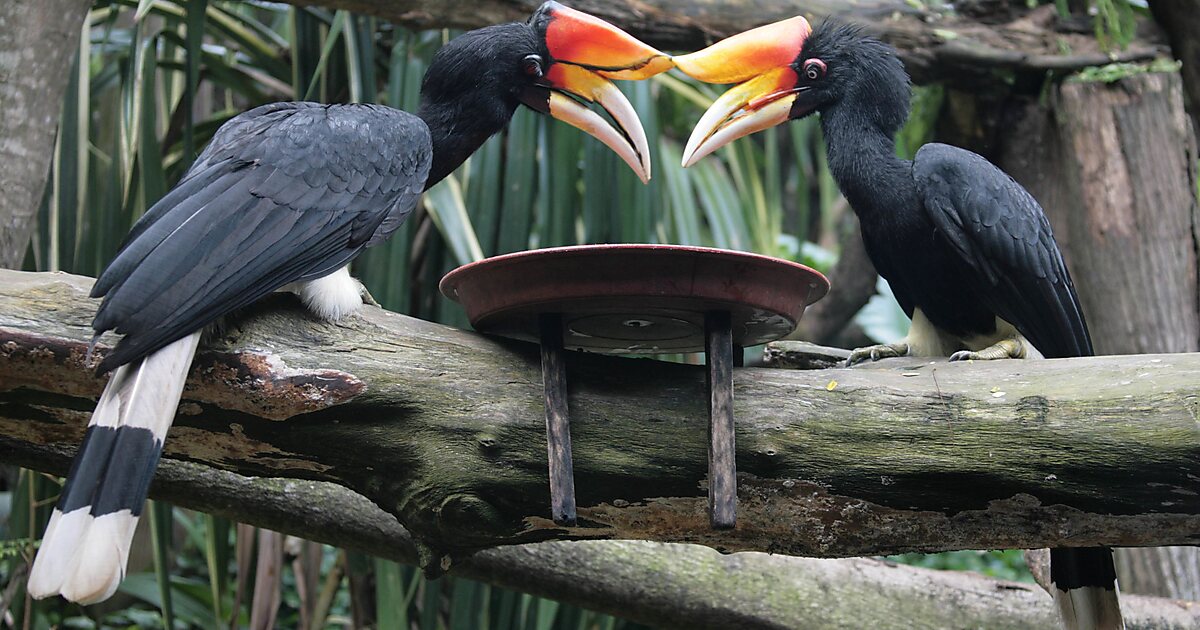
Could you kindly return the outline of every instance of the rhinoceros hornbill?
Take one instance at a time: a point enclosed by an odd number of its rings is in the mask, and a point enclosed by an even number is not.
[[[460,35],[437,52],[422,82],[420,107],[416,115],[382,106],[276,102],[247,111],[224,124],[181,181],[139,220],[92,290],[92,297],[104,297],[92,324],[98,336],[111,329],[124,336],[99,364],[99,372],[114,372],[101,396],[48,527],[29,579],[28,590],[35,598],[60,593],[69,600],[90,604],[111,596],[123,575],[133,532],[204,326],[288,284],[320,318],[337,319],[362,305],[360,286],[350,277],[347,264],[365,248],[386,240],[413,210],[421,193],[448,175],[493,134],[501,130],[522,104],[581,128],[615,150],[645,182],[651,174],[648,145],[636,112],[609,79],[641,79],[671,67],[669,58],[604,21],[549,1],[526,22],[486,27]],[[622,129],[611,126],[585,102],[600,104]]]
[[[831,173],[859,218],[865,246],[878,272],[886,279],[913,326],[901,342],[855,350],[849,362],[899,355],[950,356],[951,360],[1035,357],[1079,357],[1094,353],[1083,313],[1049,224],[1037,201],[1008,175],[975,153],[941,143],[924,144],[911,162],[895,155],[895,135],[909,116],[910,81],[894,49],[851,26],[828,20],[814,31],[801,16],[732,36],[699,52],[673,58],[677,67],[691,76],[711,83],[737,83],[708,109],[692,133],[682,158],[686,167],[733,139],[819,111]],[[1063,620],[1072,628],[1122,628],[1111,550],[1103,548],[1052,549],[1051,572]]]

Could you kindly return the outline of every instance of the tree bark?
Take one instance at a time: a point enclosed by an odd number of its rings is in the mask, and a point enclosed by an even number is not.
[[[955,13],[948,5],[887,0],[574,0],[568,5],[615,23],[635,36],[663,50],[696,50],[724,37],[764,24],[802,14],[815,22],[831,17],[862,24],[898,48],[908,70],[920,82],[948,81],[976,85],[998,86],[1011,78],[992,71],[1043,74],[1048,71],[1067,71],[1119,61],[1149,60],[1165,51],[1153,38],[1140,40],[1120,52],[1102,51],[1093,35],[1059,30],[1053,5],[1020,11],[998,23]],[[472,2],[437,0],[286,0],[297,5],[318,5],[382,17],[408,28],[422,29],[447,27],[469,29],[495,23],[526,20],[543,0],[484,0]]]
[[[1180,71],[1195,134],[1200,134],[1200,40],[1195,35],[1200,32],[1200,12],[1196,11],[1195,3],[1190,0],[1152,0],[1149,5],[1155,20],[1168,36],[1173,54],[1181,63]]]
[[[370,498],[400,520],[425,550],[426,566],[479,548],[557,538],[619,538],[701,543],[722,550],[763,550],[797,555],[840,556],[973,548],[1022,548],[1042,546],[1192,544],[1200,527],[1200,509],[1191,475],[1200,468],[1194,401],[1200,392],[1200,354],[959,365],[899,361],[900,370],[736,370],[740,526],[731,532],[710,530],[706,513],[703,368],[572,353],[568,365],[580,526],[560,529],[549,520],[537,350],[524,343],[501,341],[373,309],[333,327],[307,318],[289,296],[279,295],[235,322],[198,359],[164,454],[248,474],[336,481]],[[91,279],[61,274],[0,273],[0,459],[40,470],[63,471],[103,382],[83,364],[95,302],[85,297]]]
[[[1197,281],[1197,212],[1193,174],[1197,151],[1182,101],[1182,84],[1178,74],[1139,74],[1111,83],[1067,82],[1055,88],[1048,109],[1031,103],[1010,135],[1014,141],[1002,148],[998,163],[1024,184],[1045,207],[1068,259],[1098,353],[1195,352],[1200,346],[1200,288]],[[1193,548],[1118,550],[1118,571],[1122,590],[1182,598],[1200,598],[1200,550]]]
[[[8,0],[0,4],[0,111],[5,112],[0,118],[0,268],[17,268],[22,264],[34,229],[37,210],[42,197],[52,154],[63,96],[85,18],[91,4],[90,0]]]
[[[1056,617],[1051,598],[1031,584],[995,580],[965,572],[931,571],[873,559],[806,559],[752,552],[724,555],[703,546],[639,541],[557,541],[486,549],[450,565],[449,573],[598,610],[657,627],[689,629],[878,628],[882,630],[914,628],[966,628],[1013,629],[1052,626]],[[246,477],[188,462],[163,460],[152,494],[172,503],[345,548],[411,564],[421,562],[419,546],[397,520],[369,500],[341,486],[327,482]],[[1185,630],[1200,622],[1200,606],[1186,602],[1134,596],[1123,598],[1123,609],[1129,629]]]

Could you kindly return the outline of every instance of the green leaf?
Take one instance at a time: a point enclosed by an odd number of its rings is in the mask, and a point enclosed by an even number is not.
[[[212,600],[213,626],[219,626],[223,624],[224,618],[221,607],[227,589],[230,552],[229,538],[231,527],[229,519],[211,515],[205,515],[205,557]]]
[[[538,130],[538,115],[527,109],[520,108],[510,123],[506,135],[506,146],[503,179],[504,190],[497,248],[497,254],[526,250],[530,245],[530,236],[534,218],[534,204],[537,180]]]
[[[455,177],[448,177],[425,193],[425,201],[431,217],[454,254],[455,258],[460,265],[482,259],[483,254],[465,207],[460,185]]]
[[[211,617],[210,608],[204,598],[197,595],[207,593],[207,585],[202,581],[176,577],[171,577],[170,582],[171,600],[176,617],[191,627],[211,627]],[[118,588],[119,591],[142,600],[151,605],[161,609],[163,605],[162,595],[156,576],[152,573],[134,573],[126,576]]]
[[[194,113],[196,93],[199,82],[200,63],[203,56],[203,42],[207,0],[187,0],[185,60],[186,70],[184,79],[183,116],[183,151],[182,164],[184,168],[189,167],[196,154]]]
[[[140,163],[141,185],[144,207],[149,207],[166,193],[167,185],[162,165],[161,150],[158,139],[157,120],[157,58],[155,52],[157,38],[150,38],[145,41],[143,51],[140,116],[140,130],[138,134],[141,144],[138,152]]]
[[[537,603],[536,630],[549,630],[552,628],[560,607],[559,603],[550,599],[538,598]]]
[[[408,611],[415,588],[415,580],[412,588],[406,588],[402,567],[394,562],[376,558],[374,564],[376,595],[377,625],[378,630],[407,630],[410,626]]]
[[[343,29],[348,15],[346,11],[339,10],[336,14],[324,44],[316,67],[305,91],[302,100],[308,100],[312,99],[319,81],[324,75],[330,56]]]
[[[150,501],[150,513],[152,544],[154,551],[154,572],[159,592],[159,606],[165,628],[174,628],[174,619],[172,589],[170,584],[172,564],[170,560],[171,552],[172,513],[173,509],[170,504],[159,501]]]
[[[145,16],[156,0],[139,0],[134,17],[134,22],[140,22]]]
[[[419,626],[420,630],[438,630],[440,618],[441,590],[444,580],[423,580],[423,587],[421,611]]]
[[[664,164],[662,176],[665,181],[666,197],[670,210],[669,216],[673,230],[668,236],[670,242],[686,245],[700,246],[704,244],[700,222],[701,211],[698,206],[693,191],[694,184],[691,180],[691,171],[680,166],[682,151],[677,144],[664,139],[658,145],[659,151],[664,157]]]
[[[486,141],[470,159],[465,174],[463,187],[467,210],[484,254],[489,255],[495,254],[499,236],[502,213],[501,208],[505,190],[503,175],[504,152],[505,144],[503,135],[496,135]]]

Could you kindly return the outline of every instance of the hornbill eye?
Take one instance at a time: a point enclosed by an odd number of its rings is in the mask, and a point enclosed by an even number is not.
[[[804,62],[803,67],[803,75],[809,80],[814,81],[824,77],[827,68],[825,63],[822,60],[813,58]]]
[[[536,78],[542,77],[544,73],[542,65],[542,58],[536,54],[531,54],[524,57],[522,61],[522,71],[528,76]]]

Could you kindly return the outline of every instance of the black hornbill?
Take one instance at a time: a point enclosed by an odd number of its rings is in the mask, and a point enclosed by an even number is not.
[[[848,25],[827,21],[814,30],[799,16],[736,35],[699,52],[673,58],[677,67],[695,78],[714,83],[737,83],[707,110],[691,135],[683,156],[684,167],[738,137],[819,111],[832,174],[860,220],[865,246],[878,272],[886,279],[913,325],[908,337],[899,343],[856,350],[850,362],[895,355],[950,356],[952,360],[1035,356],[1072,357],[1092,355],[1092,346],[1077,296],[1046,217],[1035,199],[1009,176],[977,154],[945,144],[925,144],[911,162],[895,156],[895,135],[908,117],[911,83],[894,49]],[[1052,576],[1067,627],[1122,628],[1111,550],[1102,548],[1051,550]]]
[[[381,106],[275,102],[244,113],[224,124],[181,181],[137,222],[117,255],[94,285],[92,296],[104,298],[92,324],[98,336],[111,329],[124,336],[99,364],[99,373],[114,371],[99,401],[31,571],[27,589],[35,598],[58,594],[85,604],[109,598],[122,578],[133,532],[203,328],[220,317],[289,284],[319,317],[335,320],[361,306],[361,286],[350,277],[347,264],[362,250],[388,238],[415,207],[421,193],[453,171],[490,136],[503,129],[521,103],[585,130],[617,152],[645,182],[651,174],[647,141],[633,107],[608,79],[641,79],[671,67],[669,58],[602,20],[548,1],[526,22],[492,26],[462,34],[437,52],[424,78],[417,115]],[[621,128],[616,130],[583,102],[598,102]]]

